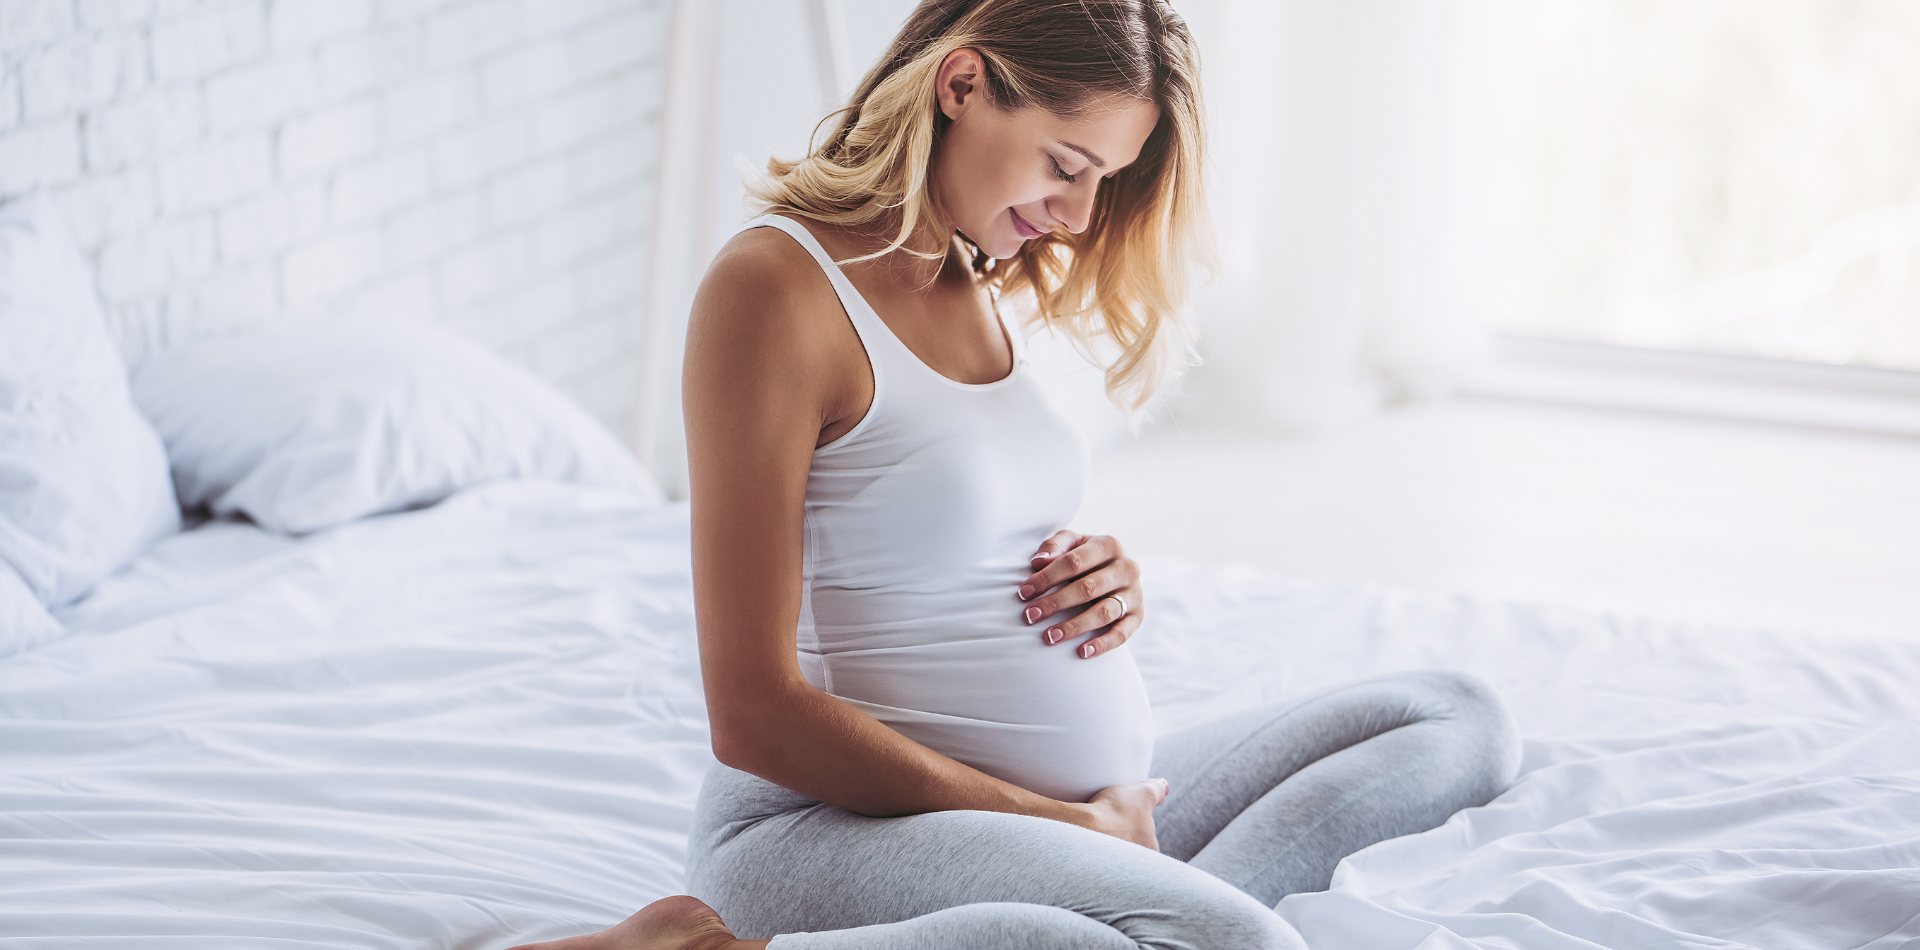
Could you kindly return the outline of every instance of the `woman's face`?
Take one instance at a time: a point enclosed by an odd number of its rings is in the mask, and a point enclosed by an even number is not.
[[[981,58],[971,49],[953,52],[940,69],[939,107],[952,121],[934,158],[932,188],[957,229],[994,259],[1011,258],[1026,241],[1058,228],[1077,234],[1087,227],[1099,182],[1134,162],[1160,117],[1158,106],[1149,101],[1117,95],[1094,101],[1076,117],[1067,120],[1036,107],[1004,111],[985,101]]]

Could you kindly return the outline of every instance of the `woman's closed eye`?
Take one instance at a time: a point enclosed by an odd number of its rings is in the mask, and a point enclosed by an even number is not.
[[[1054,176],[1068,183],[1076,183],[1080,174],[1085,171],[1072,173],[1067,172],[1059,159],[1050,157],[1050,162]],[[1122,169],[1115,169],[1100,177],[1104,179],[1114,179]]]

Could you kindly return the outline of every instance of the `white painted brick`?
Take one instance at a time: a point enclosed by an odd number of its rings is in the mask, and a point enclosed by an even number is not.
[[[217,0],[197,5],[179,18],[156,22],[151,31],[153,74],[160,81],[195,78],[253,59],[261,54],[265,46],[264,0]]]
[[[450,307],[459,307],[487,297],[512,286],[528,274],[529,253],[525,236],[517,232],[509,232],[454,254],[438,265],[440,297]]]
[[[527,302],[514,318],[512,328],[517,334],[517,338],[535,345],[576,322],[582,309],[579,302],[578,281],[572,273],[562,273],[541,280],[519,295]]]
[[[623,243],[631,246],[637,244],[648,227],[647,215],[651,206],[649,189],[631,188],[593,196],[558,215],[539,222],[533,233],[533,257],[535,269],[545,272],[597,257]]]
[[[327,188],[323,182],[313,181],[270,190],[255,197],[223,206],[218,213],[222,259],[228,261],[274,260],[290,246],[313,239],[325,231],[329,224],[327,209]]]
[[[169,222],[164,229],[165,252],[171,280],[174,284],[193,283],[209,274],[217,264],[218,252],[214,215],[207,213]]]
[[[300,238],[296,228],[292,203],[288,196],[277,190],[223,207],[218,211],[218,225],[222,260],[230,262],[247,262],[273,259]]]
[[[116,301],[165,294],[212,272],[217,250],[213,241],[213,216],[195,215],[178,221],[168,221],[110,241],[100,251],[100,296]]]
[[[429,190],[430,166],[424,147],[410,150],[346,168],[335,174],[331,199],[332,220],[345,225],[384,215],[423,198]]]
[[[464,65],[511,46],[520,36],[519,5],[511,0],[473,0],[435,13],[425,24],[425,59],[429,66],[436,68]]]
[[[370,35],[349,35],[322,45],[314,54],[319,88],[324,101],[331,102],[353,97],[377,88],[392,77],[386,56],[381,55],[381,44],[378,38]]]
[[[295,239],[302,240],[320,233],[329,225],[327,188],[322,183],[314,181],[283,186],[277,190],[287,198],[291,210]]]
[[[620,13],[569,36],[572,58],[582,75],[593,75],[621,71],[638,65],[656,62],[661,49],[659,38],[666,35],[667,24],[664,10],[655,5]]]
[[[635,351],[630,347],[618,362],[609,363],[575,378],[559,381],[567,394],[619,438],[628,431],[628,421],[635,395]]]
[[[561,208],[570,196],[568,161],[563,155],[517,169],[490,182],[486,188],[486,205],[489,225],[496,227],[543,215]]]
[[[631,324],[641,299],[659,87],[666,4],[649,0],[0,0],[0,199],[39,189],[51,193],[96,261],[110,316],[129,354],[245,324],[350,308],[393,318],[435,319],[474,334],[595,404],[602,418],[623,419],[632,389]]]
[[[418,59],[416,32],[411,30],[369,32],[345,36],[322,45],[315,53],[316,68],[322,100],[330,103],[387,88],[407,75]]]
[[[166,155],[157,165],[162,211],[169,214],[215,207],[262,190],[271,182],[273,175],[271,141],[267,133],[263,131],[242,134],[195,148]]]
[[[619,305],[637,305],[644,289],[646,261],[642,254],[622,249],[576,265],[580,278],[581,305],[588,309],[599,309]]]
[[[471,70],[411,77],[385,90],[381,100],[383,134],[387,142],[394,144],[408,143],[443,132],[470,121],[478,114],[478,82]]]
[[[437,310],[435,285],[431,273],[415,272],[385,280],[353,293],[342,308],[347,311],[383,319],[394,319],[426,322],[433,318]]]
[[[103,300],[103,309],[112,335],[120,345],[122,354],[129,364],[137,362],[141,355],[158,349],[165,344],[167,338],[163,298],[156,295],[121,301]]]
[[[28,121],[53,116],[61,116],[108,101],[145,83],[148,72],[146,44],[140,35],[122,30],[92,35],[74,35],[26,57],[20,64],[20,82],[25,116]]]
[[[272,316],[279,310],[277,270],[271,262],[240,265],[228,264],[219,268],[195,288],[201,312],[224,323],[252,323]]]
[[[295,55],[270,57],[216,75],[207,80],[205,87],[205,107],[208,129],[215,136],[242,129],[269,127],[308,108],[315,100],[314,66],[308,57]]]
[[[524,359],[530,359],[540,338],[555,327],[567,324],[579,310],[576,283],[571,275],[562,274],[531,282],[524,282],[505,292],[479,300],[457,312],[456,319],[460,325],[483,337],[492,345],[505,351],[521,353]]]
[[[468,187],[500,170],[519,164],[529,155],[530,141],[529,118],[524,112],[492,119],[438,138],[432,143],[431,154],[435,179],[441,188]]]
[[[487,62],[482,70],[483,102],[488,109],[503,110],[514,108],[545,98],[568,85],[574,77],[568,46],[563,40],[553,39],[511,50]]]
[[[573,31],[585,24],[592,23],[596,29],[615,11],[624,6],[633,6],[618,0],[542,0],[525,4],[522,11],[522,27],[525,36],[542,36]]]
[[[93,29],[142,25],[150,21],[154,13],[153,0],[78,0],[76,7],[79,22],[82,26]]]
[[[615,238],[626,241],[642,241],[650,228],[654,202],[655,187],[649,164],[649,173],[639,181],[600,196],[593,199],[612,207],[615,211],[616,231]]]
[[[293,179],[320,172],[369,155],[376,149],[379,139],[379,112],[372,99],[358,102],[332,107],[313,115],[288,122],[279,135],[279,169],[283,177]]]
[[[615,314],[586,318],[577,318],[542,330],[532,348],[530,361],[539,373],[546,378],[562,380],[580,377],[585,371],[603,367],[614,357],[633,350],[633,343],[628,332],[629,317]]]
[[[21,107],[18,74],[9,64],[0,64],[0,130],[6,130],[18,124],[21,118]]]
[[[81,155],[77,123],[71,118],[19,127],[0,137],[0,197],[13,197],[41,187],[75,179],[81,169]]]
[[[195,288],[175,281],[161,297],[161,311],[165,328],[192,328],[186,335],[193,339],[204,338],[208,333],[207,321]],[[169,340],[168,346],[178,345],[181,340]]]
[[[53,193],[79,245],[89,251],[99,249],[112,237],[151,227],[158,217],[158,200],[151,169],[140,168],[112,174],[92,174]]]
[[[590,194],[622,185],[649,180],[658,148],[654,127],[648,124],[637,123],[607,137],[580,147],[571,154],[574,180],[581,194]]]
[[[298,49],[314,45],[328,39],[348,34],[364,28],[373,18],[373,5],[371,0],[281,0],[270,7],[269,34],[272,45],[278,49]]]
[[[449,314],[443,303],[439,322],[480,343],[504,358],[517,363],[509,354],[505,342],[499,338],[503,328],[487,322],[469,309],[462,309]]]
[[[463,2],[465,0],[379,0],[378,9],[378,18],[390,22],[398,22],[411,23],[421,21],[431,14],[445,7]]]
[[[168,290],[171,276],[166,248],[166,228],[152,228],[110,241],[101,251],[97,269],[97,280],[101,295],[106,301],[119,303],[162,294]]]
[[[541,105],[535,112],[534,143],[541,153],[566,149],[656,113],[659,102],[660,73],[653,69],[640,69],[602,80],[559,95]]]
[[[479,195],[471,191],[461,191],[397,213],[387,221],[385,229],[386,248],[391,260],[398,267],[411,267],[434,259],[475,241],[483,232],[483,204]]]
[[[88,115],[84,133],[84,143],[87,166],[91,172],[110,172],[131,166],[150,163],[158,157],[191,146],[203,135],[199,90],[185,84],[149,89],[126,101],[107,106]]]
[[[287,307],[297,309],[323,302],[357,285],[368,283],[377,276],[381,252],[378,229],[364,228],[330,236],[290,250],[283,261],[282,279]]]
[[[73,8],[70,0],[6,0],[0,3],[0,49],[9,52],[46,45],[69,33],[73,28],[72,16]]]
[[[537,223],[532,231],[532,262],[536,272],[548,272],[558,269],[603,250],[613,242],[619,227],[616,207],[610,202],[594,200],[573,207]]]

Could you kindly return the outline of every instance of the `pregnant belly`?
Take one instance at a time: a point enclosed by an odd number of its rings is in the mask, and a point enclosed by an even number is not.
[[[824,657],[827,689],[920,743],[993,776],[1060,801],[1082,802],[1106,786],[1146,780],[1151,764],[1153,729],[1145,688],[1131,653],[1124,647],[1092,659],[1078,658],[1069,645],[1050,647],[1040,644],[1036,629],[1016,627],[1002,635],[833,652]]]

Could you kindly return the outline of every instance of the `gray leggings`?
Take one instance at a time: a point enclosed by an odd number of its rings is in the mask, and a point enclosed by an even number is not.
[[[1105,950],[1305,947],[1298,936],[1271,908],[1286,894],[1325,889],[1340,859],[1379,840],[1435,828],[1460,809],[1483,805],[1506,788],[1519,767],[1518,733],[1500,701],[1477,679],[1448,672],[1419,672],[1373,679],[1297,700],[1247,710],[1158,738],[1152,773],[1170,780],[1171,796],[1154,812],[1161,853],[1085,829],[1045,819],[980,811],[953,811],[874,819],[815,801],[743,772],[717,766],[702,787],[690,842],[688,891],[715,908],[740,938],[777,936],[771,950]]]

